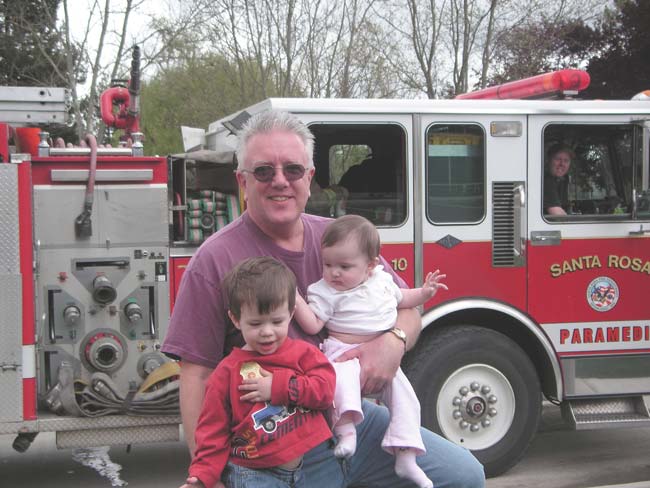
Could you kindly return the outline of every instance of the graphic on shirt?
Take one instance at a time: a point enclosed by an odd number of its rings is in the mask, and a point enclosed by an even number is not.
[[[273,405],[268,402],[265,402],[265,407],[252,413],[253,424],[256,430],[263,429],[266,433],[270,434],[276,431],[278,424],[283,422],[296,413],[297,410],[303,413],[309,412],[309,410],[302,407],[278,405]]]
[[[246,459],[252,459],[260,457],[256,444],[257,439],[254,431],[247,428],[241,435],[235,436],[231,439],[231,456]]]
[[[261,368],[259,363],[252,361],[242,363],[240,370],[240,374],[244,380],[249,379],[262,378],[261,372]]]

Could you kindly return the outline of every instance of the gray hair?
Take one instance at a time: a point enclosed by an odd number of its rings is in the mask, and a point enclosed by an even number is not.
[[[286,131],[296,134],[304,144],[307,158],[307,167],[313,167],[314,136],[304,123],[294,115],[285,111],[271,110],[258,113],[249,119],[238,134],[238,142],[236,152],[239,169],[244,165],[246,147],[250,139],[257,134],[266,133],[276,130]]]

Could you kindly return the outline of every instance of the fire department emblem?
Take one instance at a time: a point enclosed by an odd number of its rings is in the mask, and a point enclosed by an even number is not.
[[[594,310],[601,312],[610,311],[616,304],[619,297],[619,289],[616,283],[610,277],[599,277],[590,282],[587,288],[586,295],[587,301]]]

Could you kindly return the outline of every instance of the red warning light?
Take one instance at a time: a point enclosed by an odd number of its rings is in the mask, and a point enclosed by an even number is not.
[[[568,92],[574,94],[588,87],[590,82],[589,74],[585,71],[570,69],[566,69],[511,82],[496,86],[458,95],[455,99],[525,99],[544,98]]]

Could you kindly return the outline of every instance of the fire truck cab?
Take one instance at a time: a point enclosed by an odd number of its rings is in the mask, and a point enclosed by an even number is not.
[[[236,132],[248,117],[268,109],[291,111],[306,123],[315,136],[315,175],[307,211],[334,217],[343,213],[357,213],[377,224],[382,240],[382,255],[410,286],[419,286],[427,272],[440,269],[450,290],[438,293],[422,310],[423,330],[416,347],[406,357],[404,367],[421,401],[423,425],[472,450],[491,476],[505,471],[520,459],[539,426],[543,398],[559,404],[576,429],[648,425],[650,417],[642,395],[650,393],[650,309],[645,306],[645,291],[650,283],[650,136],[650,103],[637,101],[527,100],[393,100],[269,99],[211,124],[206,132],[186,132],[188,143],[232,156]],[[544,200],[554,177],[565,185],[564,215],[549,215]],[[569,170],[561,179],[551,173],[548,152],[559,145],[569,148]]]

